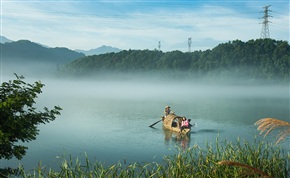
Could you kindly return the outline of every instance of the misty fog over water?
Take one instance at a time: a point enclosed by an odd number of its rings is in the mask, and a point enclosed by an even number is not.
[[[144,162],[161,161],[163,156],[175,153],[177,147],[184,149],[197,145],[204,147],[206,141],[214,143],[218,135],[220,141],[227,139],[235,141],[238,137],[252,142],[258,135],[258,139],[262,139],[253,123],[262,118],[269,117],[289,121],[289,85],[248,85],[208,83],[183,80],[166,80],[154,78],[150,79],[143,78],[120,80],[94,80],[50,79],[44,78],[40,81],[45,84],[43,92],[36,101],[36,106],[41,110],[44,106],[51,108],[56,104],[64,109],[54,122],[39,126],[40,132],[36,140],[26,144],[29,148],[27,154],[21,162],[25,168],[32,169],[41,159],[43,164],[57,168],[63,155],[84,158],[84,153],[87,153],[92,162],[96,160],[110,164],[126,161],[128,163],[137,161]],[[190,118],[197,126],[193,128],[190,138],[184,143],[177,139],[175,134],[164,132],[161,123],[156,124],[153,129],[148,126],[159,120],[166,105],[169,105],[176,114]],[[18,160],[1,160],[2,165],[13,167],[18,164]],[[25,81],[33,82],[40,79],[27,78]],[[289,143],[289,138],[282,144],[285,148]],[[273,140],[274,136],[263,138],[269,141]]]

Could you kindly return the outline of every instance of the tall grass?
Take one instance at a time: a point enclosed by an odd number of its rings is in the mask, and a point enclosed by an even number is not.
[[[264,118],[259,120],[254,124],[258,126],[257,130],[259,130],[261,135],[262,134],[265,132],[264,138],[266,136],[272,131],[276,129],[277,131],[278,129],[280,133],[278,134],[276,144],[283,140],[288,136],[290,136],[290,123],[289,123],[285,121],[280,120],[273,118]]]
[[[271,132],[274,130],[278,130],[278,132],[280,132],[277,137],[276,144],[275,142],[276,145],[290,135],[290,123],[280,120],[273,118],[264,118],[259,120],[254,124],[257,125],[258,125],[257,131],[258,129],[260,131],[260,135],[264,133],[265,133],[264,136],[265,137]],[[249,165],[238,162],[237,162],[225,160],[224,161],[220,161],[218,164],[222,165],[233,166],[242,167],[252,171],[261,175],[263,175],[263,177],[271,177],[266,173],[256,168]],[[289,174],[289,164],[288,166],[289,160],[289,156],[288,154],[288,158],[286,161],[287,171],[288,173],[286,174]]]
[[[32,172],[27,172],[22,168],[20,166],[20,175],[23,177],[48,177],[52,178],[57,177],[73,178],[80,177],[116,178],[155,177],[173,178],[178,177],[258,177],[276,177],[283,178],[290,177],[290,169],[288,164],[290,157],[289,153],[285,153],[283,149],[274,145],[260,141],[255,141],[251,144],[246,141],[240,141],[240,139],[234,142],[227,141],[227,140],[220,142],[217,137],[215,144],[206,144],[206,148],[202,148],[196,145],[184,151],[180,150],[174,155],[164,157],[163,162],[159,163],[154,162],[150,163],[140,163],[136,162],[132,164],[120,163],[109,166],[97,162],[91,163],[87,156],[83,162],[78,159],[74,159],[71,157],[64,159],[60,166],[60,170],[56,171],[51,169],[47,170],[39,164],[38,168]],[[220,160],[228,160],[228,162],[220,162]]]

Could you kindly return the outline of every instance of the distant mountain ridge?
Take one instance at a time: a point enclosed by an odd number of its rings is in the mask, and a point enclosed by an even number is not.
[[[0,43],[1,54],[3,74],[7,74],[7,75],[11,74],[16,73],[20,75],[38,75],[36,76],[43,75],[51,75],[55,73],[57,69],[61,66],[77,59],[86,56],[83,54],[63,47],[51,48],[45,47],[42,45],[32,42],[28,40],[20,40],[7,43],[9,42],[4,43]]]
[[[75,50],[76,52],[85,54],[87,56],[92,55],[96,55],[109,53],[114,52],[116,53],[121,51],[123,50],[115,47],[103,45],[100,47],[88,50],[83,50],[79,49]],[[2,44],[7,43],[14,42],[14,41],[9,39],[4,36],[0,36],[0,41]],[[31,42],[37,44],[43,47],[52,49],[54,49],[46,45],[35,42]],[[17,40],[20,41],[30,41],[28,40]],[[55,47],[58,48],[66,48],[64,47]]]
[[[78,58],[86,56],[83,54],[63,47],[49,48],[45,47],[42,45],[32,42],[28,40],[20,40],[18,41],[1,44],[1,52],[3,59],[4,62],[42,62],[60,64],[64,64],[72,61]]]
[[[0,36],[0,39],[1,43],[13,42],[13,41],[9,39],[4,36]]]
[[[0,47],[1,58],[3,69],[2,73],[9,75],[15,73],[19,75],[38,75],[52,75],[64,65],[69,63],[77,59],[90,55],[101,54],[121,51],[120,49],[109,46],[104,45],[98,48],[89,50],[88,51],[82,50],[72,50],[65,47],[58,47],[52,48],[45,45],[27,40],[23,40],[13,41],[9,39],[4,36],[0,36],[1,40]]]
[[[94,49],[86,50],[77,50],[75,51],[83,53],[87,56],[92,55],[96,55],[108,53],[114,52],[116,53],[122,51],[121,49],[109,46],[104,45],[102,46]]]

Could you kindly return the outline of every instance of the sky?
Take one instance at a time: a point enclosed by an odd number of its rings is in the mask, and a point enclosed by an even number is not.
[[[66,47],[73,50],[77,49],[86,50],[93,49],[105,45],[115,47],[126,50],[131,49],[147,49],[151,50],[158,49],[158,42],[162,51],[168,51],[179,50],[185,52],[189,50],[188,45],[188,39],[191,38],[191,51],[211,49],[219,44],[238,39],[244,41],[260,38],[262,27],[263,7],[271,4],[269,22],[270,37],[277,40],[285,40],[289,42],[289,0],[235,0],[161,0],[57,0],[1,0],[1,35],[11,40],[16,41],[21,39],[25,39],[51,47]]]

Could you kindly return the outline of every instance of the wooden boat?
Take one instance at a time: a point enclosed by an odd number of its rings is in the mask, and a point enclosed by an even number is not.
[[[185,128],[181,131],[180,127],[182,119],[182,117],[180,116],[178,116],[174,114],[170,114],[165,117],[166,116],[162,116],[163,127],[165,130],[169,130],[175,132],[183,134],[189,134],[191,130],[191,127]]]

